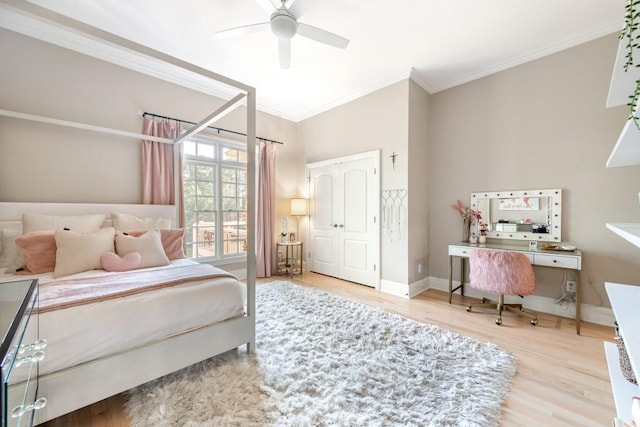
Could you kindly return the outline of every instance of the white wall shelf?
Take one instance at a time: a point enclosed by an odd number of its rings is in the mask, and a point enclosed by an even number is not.
[[[604,283],[619,330],[619,334],[623,339],[636,378],[640,379],[640,309],[640,286]],[[626,380],[621,371],[617,345],[606,341],[604,345],[618,418],[628,423],[631,421],[631,412],[632,396],[640,396],[640,387]],[[636,81],[640,79],[640,67],[630,67],[628,71],[624,70],[627,40],[622,39],[619,43],[606,106],[613,107],[627,104],[636,87]],[[633,120],[627,120],[605,166],[614,167],[640,165],[640,131]],[[607,228],[636,246],[640,248],[640,224],[630,223],[606,223]]]
[[[631,421],[631,401],[634,396],[638,396],[640,392],[640,388],[626,379],[623,375],[620,367],[618,350],[616,344],[609,342],[605,342],[604,344],[610,379],[618,418],[628,423]]]
[[[640,67],[631,67],[625,72],[624,65],[626,61],[627,46],[627,39],[619,40],[618,47],[607,99],[606,103],[606,107],[612,107],[626,105],[629,101],[629,96],[634,92],[636,85],[636,81],[640,79]],[[628,120],[625,124],[622,130],[606,164],[607,167],[615,167],[636,165],[640,164],[640,131],[632,120]]]
[[[640,247],[640,223],[607,223],[606,227],[612,231],[628,241],[638,247]]]
[[[632,94],[636,85],[636,80],[640,79],[640,68],[632,67],[626,73],[624,70],[625,58],[627,50],[626,46],[628,42],[624,39],[619,41],[617,53],[606,104],[606,107],[613,107],[627,104],[629,100],[629,95]]]
[[[640,164],[640,131],[633,120],[628,120],[625,124],[621,133],[614,147],[606,164],[607,167],[616,167],[637,165]]]
[[[611,283],[604,283],[619,329],[619,334],[623,338],[633,371],[636,378],[640,378],[640,311],[638,307],[640,303],[640,286]],[[628,381],[622,376],[616,346],[611,343],[605,343],[605,349],[618,418],[628,422],[631,420],[631,397],[640,395],[640,388]]]

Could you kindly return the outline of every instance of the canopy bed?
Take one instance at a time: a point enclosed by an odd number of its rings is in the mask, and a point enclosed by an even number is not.
[[[151,61],[157,61],[222,84],[233,93],[227,102],[174,141],[158,141],[173,144],[200,131],[240,105],[246,105],[247,161],[247,231],[246,284],[220,270],[203,272],[192,280],[186,280],[193,268],[208,267],[178,256],[164,265],[145,266],[129,273],[141,273],[134,279],[127,279],[129,272],[94,270],[63,269],[56,251],[53,271],[25,275],[24,269],[12,275],[0,267],[0,282],[8,282],[35,278],[39,280],[40,313],[37,321],[30,321],[23,344],[29,344],[28,339],[48,339],[45,358],[40,363],[37,397],[46,397],[47,404],[35,411],[34,424],[41,423],[226,351],[245,345],[252,352],[255,338],[255,145],[256,109],[255,89],[226,77],[74,20],[28,2],[1,0],[5,5],[48,25],[63,26],[144,56]],[[89,235],[110,234],[118,245],[118,239],[161,237],[164,246],[164,234],[159,232],[175,227],[178,207],[170,205],[141,205],[62,203],[0,203],[0,230],[20,235],[27,231],[25,218],[48,217],[54,225],[38,229],[47,230],[59,245],[58,234],[74,233],[73,228],[64,231],[59,218],[103,216],[104,220]],[[128,281],[130,289],[115,291],[115,298],[97,299],[71,306],[44,300],[61,289],[78,289],[78,284],[92,288],[103,286],[106,276],[114,277],[117,287]],[[150,139],[136,133],[5,110],[1,110],[0,115],[19,120],[32,120],[59,126],[68,126],[139,139]],[[148,226],[137,235],[130,235],[117,227],[114,212],[142,220],[153,218],[169,219],[170,227]],[[10,411],[14,405],[29,405],[19,400],[28,384],[18,376],[8,387],[6,402]],[[180,276],[166,279],[172,284],[148,284],[149,278],[172,274]],[[59,288],[54,291],[46,291],[51,284]],[[145,287],[144,293],[136,290],[139,285]],[[165,245],[162,256],[170,254]]]

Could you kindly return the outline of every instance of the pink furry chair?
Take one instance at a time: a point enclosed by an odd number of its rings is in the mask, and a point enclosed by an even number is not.
[[[495,321],[497,325],[502,325],[502,310],[509,310],[531,318],[530,323],[535,326],[538,322],[537,317],[530,313],[525,312],[521,304],[504,304],[504,295],[517,295],[521,296],[533,294],[536,288],[535,277],[531,263],[527,256],[520,252],[500,251],[481,249],[475,249],[471,251],[469,260],[470,268],[469,280],[471,286],[479,290],[498,294],[498,302],[493,302],[483,298],[480,303],[471,303],[465,309],[470,312],[473,307],[491,308],[497,310],[498,317]]]

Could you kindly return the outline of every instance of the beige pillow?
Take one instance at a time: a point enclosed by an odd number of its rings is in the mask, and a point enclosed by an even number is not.
[[[142,218],[132,215],[121,213],[112,213],[111,217],[112,217],[113,226],[118,230],[142,230],[163,229],[167,229],[171,228],[171,222],[170,218],[165,218],[161,217],[155,218]]]
[[[184,252],[184,229],[161,229],[160,234],[162,245],[167,258],[170,260],[185,258],[186,256]],[[123,233],[134,237],[138,237],[146,233],[148,230],[129,230],[125,231],[116,231],[116,233]]]
[[[114,243],[115,229],[111,227],[101,229],[93,233],[78,233],[73,231],[63,230],[56,230],[55,235],[55,239],[57,248],[56,253],[56,263],[54,271],[54,277],[59,277],[90,270],[102,268],[101,263],[101,255],[106,252],[114,252]]]
[[[141,262],[138,268],[143,268],[168,265],[170,262],[165,253],[162,243],[160,230],[149,230],[138,237],[122,233],[116,234],[115,241],[116,253],[121,257],[133,252],[138,252],[141,256]]]
[[[1,229],[0,238],[2,241],[2,254],[0,257],[0,268],[6,267],[5,273],[10,274],[15,273],[17,269],[23,268],[24,262],[24,258],[18,249],[15,241],[17,237],[21,236],[21,232],[7,229]]]
[[[26,213],[22,215],[23,231],[24,234],[36,231],[46,231],[61,230],[65,228],[78,233],[91,233],[100,229],[105,221],[106,216],[98,214],[94,215],[62,216],[39,215]]]

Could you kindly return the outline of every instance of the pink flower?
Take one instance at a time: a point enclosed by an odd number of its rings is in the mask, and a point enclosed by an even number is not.
[[[472,209],[466,206],[464,206],[460,200],[457,200],[456,203],[450,206],[459,213],[463,221],[467,221],[472,222],[476,220],[479,221],[482,219],[481,212]]]

